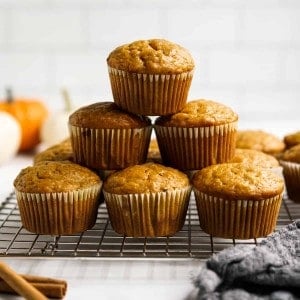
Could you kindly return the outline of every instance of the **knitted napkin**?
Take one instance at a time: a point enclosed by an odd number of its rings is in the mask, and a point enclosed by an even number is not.
[[[196,289],[196,295],[193,299],[201,300],[206,299],[212,300],[217,299],[256,300],[277,300],[300,299],[300,219],[280,230],[270,236],[257,246],[251,245],[240,245],[228,248],[213,256],[202,266],[198,275],[192,278]]]

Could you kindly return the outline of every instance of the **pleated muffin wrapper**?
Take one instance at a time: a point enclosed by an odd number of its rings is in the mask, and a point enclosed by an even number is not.
[[[188,188],[163,192],[136,194],[131,194],[123,195],[110,193],[103,191],[112,227],[117,233],[130,237],[156,237],[171,236],[182,229],[185,221],[191,189],[191,187],[186,187]]]
[[[96,221],[99,199],[102,183],[81,190],[75,191],[52,193],[27,193],[16,190],[16,195],[22,223],[24,228],[31,232],[39,234],[56,235],[67,235],[82,232],[93,227]]]
[[[181,110],[187,101],[188,94],[193,76],[193,71],[176,74],[156,74],[134,73],[112,68],[108,66],[108,69],[114,102],[125,110],[129,111],[136,114],[160,116],[175,113]]]
[[[210,165],[228,162],[233,158],[236,144],[237,121],[221,125],[204,127],[171,127],[156,125],[154,127],[162,159],[165,164],[172,166],[181,170],[199,170]]]
[[[280,160],[280,163],[283,168],[283,176],[285,180],[285,186],[287,193],[288,197],[295,202],[300,203],[300,164],[297,163]]]
[[[200,227],[207,233],[213,236],[224,238],[245,239],[264,237],[273,232],[275,228],[282,200],[282,194],[270,198],[257,200],[249,200],[227,199],[216,197],[203,193],[196,189],[194,189],[200,224]]]
[[[125,168],[132,165],[143,163],[146,161],[149,143],[151,136],[152,126],[148,126],[140,128],[116,129],[101,129],[85,128],[69,125],[69,127],[75,162],[93,169],[108,170],[116,170]]]

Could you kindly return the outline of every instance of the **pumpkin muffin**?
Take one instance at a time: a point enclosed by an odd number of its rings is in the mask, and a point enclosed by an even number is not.
[[[283,176],[284,176],[287,193],[289,198],[295,202],[300,202],[300,144],[287,149],[284,153],[283,153],[280,160],[280,164],[282,165],[283,169]]]
[[[148,117],[144,117],[128,113],[122,110],[114,102],[99,102],[87,106],[81,107],[69,117],[69,123],[70,133],[75,162],[93,169],[108,170],[115,170],[124,168],[134,164],[145,163],[152,130],[151,121]]]
[[[103,189],[105,200],[113,229],[118,233],[126,236],[139,237],[148,237],[169,236],[173,235],[181,229],[184,223],[188,206],[191,187],[187,176],[178,170],[153,163],[147,163],[145,164],[132,166],[120,171],[115,172],[108,177],[104,183]]]
[[[201,99],[188,102],[181,111],[175,114],[166,116],[162,116],[156,119],[154,128],[156,133],[157,139],[163,162],[168,165],[183,170],[198,170],[213,164],[228,162],[233,158],[235,147],[238,116],[232,109],[220,103],[214,101]]]
[[[147,115],[165,115],[177,112],[182,108],[186,102],[193,75],[194,65],[193,59],[188,50],[177,44],[163,39],[152,39],[148,40],[140,40],[127,44],[119,46],[110,53],[107,59],[108,68],[114,101],[121,107],[126,110],[136,114]]]
[[[200,223],[200,225],[204,231],[211,235],[226,238],[247,239],[261,237],[268,235],[274,230],[276,223],[282,199],[282,195],[284,187],[283,179],[268,169],[255,166],[249,164],[227,163],[207,167],[195,173],[192,182],[194,188]]]
[[[39,153],[34,156],[34,164],[38,163],[42,161],[73,161],[73,151],[70,139],[66,139],[60,143],[52,146]]]
[[[296,131],[296,132],[291,133],[284,136],[284,142],[286,146],[286,148],[290,148],[299,144],[300,144],[300,131]]]
[[[98,201],[102,184],[101,180],[95,173],[88,169],[79,165],[70,162],[44,161],[20,171],[14,182],[18,204],[23,225],[27,230],[38,234],[61,235],[66,235],[85,231],[90,228],[95,224],[99,202]]]
[[[285,149],[285,145],[282,140],[270,133],[260,130],[239,130],[237,134],[237,138],[236,145],[237,148],[258,150],[271,155],[277,155],[281,153]]]

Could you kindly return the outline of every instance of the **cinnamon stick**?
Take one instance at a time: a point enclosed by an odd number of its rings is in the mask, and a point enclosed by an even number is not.
[[[37,276],[20,274],[21,277],[31,284],[38,290],[46,296],[50,298],[54,298],[61,299],[65,296],[67,288],[67,283],[63,280],[46,277]],[[15,291],[4,281],[0,279],[0,292],[7,293],[15,294]]]
[[[47,300],[47,298],[39,291],[29,283],[21,276],[18,274],[7,265],[3,262],[0,261],[0,278],[1,278],[16,292],[23,297],[28,300]]]

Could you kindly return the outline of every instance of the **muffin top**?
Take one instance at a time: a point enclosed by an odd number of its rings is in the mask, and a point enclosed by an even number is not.
[[[283,185],[283,179],[275,174],[269,169],[248,164],[232,163],[227,163],[223,164],[212,165],[196,172],[192,179],[192,183],[196,189],[209,195],[223,198],[241,200],[261,200],[273,197],[283,192],[284,183]]]
[[[279,166],[279,162],[278,161],[274,156],[270,155],[267,154],[257,150],[249,149],[235,149],[235,154],[233,158],[230,162],[233,163],[241,163],[254,164],[254,165],[263,167],[268,168],[278,167]]]
[[[176,74],[193,70],[194,66],[194,61],[188,50],[172,42],[162,39],[152,39],[148,40],[140,40],[127,44],[118,47],[110,53],[107,59],[107,62],[110,67],[129,72],[133,72],[151,74]]]
[[[75,126],[86,128],[91,128],[95,129],[100,128],[108,129],[121,128],[119,129],[140,128],[145,127],[151,125],[151,120],[147,117],[140,116],[129,113],[122,110],[113,102],[99,102],[86,106],[82,107],[69,116],[69,124]]]
[[[188,102],[181,111],[172,115],[158,117],[155,122],[156,125],[168,126],[173,127],[194,127],[205,126],[220,125],[236,121],[238,120],[238,115],[230,108],[220,103],[209,100],[200,99]]]
[[[272,134],[265,132],[261,130],[239,130],[237,136],[236,147],[239,148],[248,149],[252,149],[264,152],[268,154],[270,154],[274,155],[279,153],[283,151],[285,147],[285,144],[277,137]]]
[[[285,151],[284,152],[280,158],[281,160],[286,161],[297,163],[300,163],[300,144],[297,145],[290,148]]]
[[[21,192],[32,193],[40,193],[63,192],[74,191],[84,189],[101,183],[100,178],[95,173],[88,169],[77,164],[65,161],[57,162],[59,161],[45,161],[24,169],[20,172],[14,181],[15,189]]]
[[[147,155],[147,161],[152,162],[156,162],[160,163],[162,161],[159,147],[156,139],[154,137],[150,142]]]
[[[284,143],[286,144],[287,148],[293,147],[294,146],[298,144],[300,144],[300,131],[296,131],[296,132],[291,133],[284,136]]]
[[[34,164],[38,163],[42,161],[73,161],[73,152],[71,143],[70,139],[66,139],[60,143],[52,146],[39,153],[34,156]]]
[[[185,188],[190,185],[187,175],[175,169],[154,163],[147,163],[140,165],[135,165],[114,173],[109,176],[104,183],[103,189],[107,192],[117,194],[131,194],[142,193],[163,192]]]

